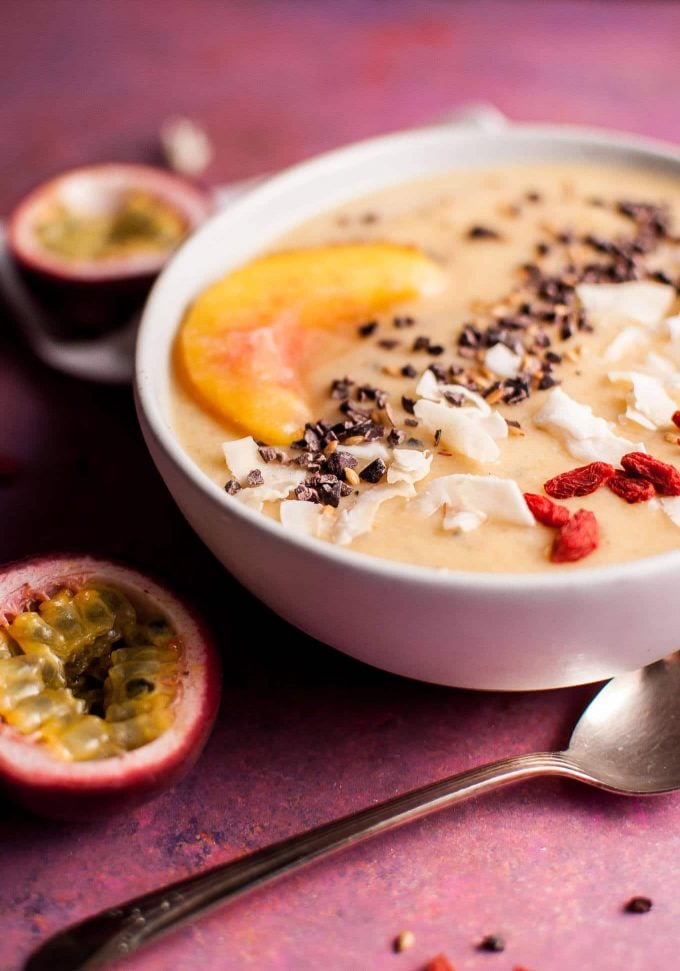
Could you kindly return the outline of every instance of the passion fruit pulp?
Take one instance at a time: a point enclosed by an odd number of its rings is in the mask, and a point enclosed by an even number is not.
[[[8,220],[7,243],[16,268],[35,298],[41,303],[48,322],[60,336],[80,337],[97,334],[126,322],[142,302],[151,285],[175,248],[208,214],[213,206],[207,193],[181,177],[150,166],[122,163],[106,163],[72,169],[37,187],[16,206]]]
[[[25,805],[42,814],[65,818],[87,818],[139,803],[174,782],[196,759],[210,731],[219,699],[219,668],[216,653],[202,623],[166,588],[128,566],[90,557],[46,557],[7,566],[0,573],[0,782]]]

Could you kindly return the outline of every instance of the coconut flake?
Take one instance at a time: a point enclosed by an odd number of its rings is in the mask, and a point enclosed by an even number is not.
[[[522,358],[511,350],[504,343],[497,343],[487,352],[484,358],[484,365],[496,375],[500,377],[509,379],[517,377],[521,368]]]
[[[232,475],[243,485],[247,477],[248,472],[265,464],[259,452],[258,446],[251,436],[240,439],[223,443],[222,447],[227,466]]]
[[[415,391],[421,397],[414,407],[414,414],[433,435],[441,430],[441,442],[446,448],[464,455],[475,461],[482,463],[492,462],[498,459],[500,452],[496,442],[507,437],[508,433],[506,421],[488,405],[483,397],[459,384],[438,384],[433,373],[428,369],[421,376]],[[464,400],[460,406],[450,404],[446,399],[446,395],[455,395]]]
[[[418,396],[436,402],[446,401],[446,394],[453,394],[461,397],[479,410],[484,415],[491,414],[492,409],[482,396],[459,384],[439,384],[431,370],[427,369],[422,375],[415,390]]]
[[[676,295],[674,287],[661,283],[641,281],[631,281],[617,284],[579,284],[576,288],[576,292],[584,308],[591,314],[608,317],[625,318],[648,327],[655,327],[667,313],[675,299]]]
[[[338,545],[349,545],[355,538],[370,531],[373,527],[374,521],[380,507],[383,503],[397,497],[410,497],[416,494],[412,484],[405,482],[400,482],[392,485],[378,485],[361,493],[352,507],[341,510],[333,538]]]
[[[680,314],[676,315],[667,317],[664,322],[664,327],[670,340],[675,343],[680,343]]]
[[[432,454],[416,450],[401,448],[396,448],[393,452],[393,460],[387,470],[387,483],[406,482],[415,483],[426,477],[429,473],[432,461]]]
[[[367,465],[378,458],[382,459],[386,464],[390,459],[390,452],[386,446],[380,442],[376,441],[348,446],[340,444],[338,451],[352,455],[357,460],[358,464],[357,468],[359,472]]]
[[[491,476],[464,474],[453,474],[434,479],[419,496],[413,505],[427,518],[444,505],[445,509],[444,528],[465,531],[475,528],[487,519],[534,527],[535,521],[515,480]]]
[[[664,387],[671,388],[680,386],[680,373],[675,367],[671,361],[654,352],[650,352],[647,356],[642,364],[636,366],[638,371],[646,374],[650,374],[662,383]]]
[[[441,429],[441,444],[452,451],[462,454],[475,461],[483,464],[496,461],[501,453],[496,442],[508,436],[507,425],[503,418],[497,413],[483,414],[476,408],[457,407],[421,399],[414,406],[415,415],[432,434]]]
[[[285,528],[298,533],[309,536],[319,537],[322,518],[327,519],[323,514],[324,507],[317,503],[307,501],[286,499],[281,502],[279,507],[280,521]]]
[[[244,488],[232,498],[261,511],[264,502],[287,498],[291,491],[305,479],[305,471],[293,466],[265,462],[260,455],[258,447],[252,436],[241,439],[223,443],[223,450],[227,466],[233,476]],[[253,470],[258,470],[262,474],[263,484],[252,488],[247,486],[247,475]]]
[[[455,532],[470,532],[477,528],[485,522],[487,517],[484,513],[468,511],[458,511],[452,510],[449,506],[445,506],[445,512],[443,522],[443,528],[448,531]]]
[[[587,461],[604,461],[618,465],[621,456],[631,451],[647,451],[643,443],[633,443],[622,437],[615,435],[611,430],[612,425],[603,418],[594,415],[591,408],[572,399],[561,388],[554,388],[549,393],[542,407],[533,417],[534,425],[544,429],[562,442],[573,457]]]
[[[676,404],[668,395],[664,389],[662,383],[653,376],[633,371],[627,372],[613,371],[608,373],[609,380],[613,383],[619,383],[628,384],[632,389],[626,397],[627,407],[625,414],[620,416],[621,421],[629,420],[651,430],[674,427],[671,417],[676,410]]]
[[[627,354],[638,349],[649,341],[649,336],[643,329],[638,326],[629,326],[622,329],[620,333],[614,338],[604,351],[603,360],[608,363],[614,363],[618,361]]]

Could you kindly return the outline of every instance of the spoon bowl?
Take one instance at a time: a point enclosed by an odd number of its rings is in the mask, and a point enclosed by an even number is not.
[[[596,696],[581,717],[574,730],[565,757],[576,764],[591,777],[588,781],[602,788],[626,794],[651,794],[671,791],[680,787],[680,653],[676,653],[636,671],[620,675],[608,683]]]

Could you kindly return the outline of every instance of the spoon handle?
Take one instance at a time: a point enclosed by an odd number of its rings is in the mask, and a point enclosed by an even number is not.
[[[543,774],[574,775],[574,768],[562,753],[539,753],[497,761],[422,787],[319,827],[165,887],[93,916],[51,937],[29,958],[24,971],[90,971],[125,956],[165,931],[219,903],[228,901],[297,867],[466,798],[512,782]]]

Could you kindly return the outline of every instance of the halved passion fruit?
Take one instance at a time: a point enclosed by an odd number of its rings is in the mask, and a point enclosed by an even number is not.
[[[150,166],[121,163],[109,163],[73,169],[35,188],[15,209],[8,220],[8,245],[16,266],[35,296],[42,301],[56,329],[74,336],[96,333],[125,321],[138,306],[172,252],[212,209],[208,195],[187,180]]]
[[[38,558],[8,565],[0,570],[0,783],[22,803],[40,814],[63,818],[88,818],[139,803],[174,783],[197,757],[211,729],[219,701],[219,665],[215,649],[202,623],[173,594],[155,581],[133,569],[102,558],[57,556]]]

